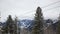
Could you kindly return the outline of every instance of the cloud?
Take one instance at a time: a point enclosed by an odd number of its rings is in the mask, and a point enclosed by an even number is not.
[[[1,11],[1,16],[2,17],[1,20],[3,20],[6,19],[6,17],[8,17],[9,14],[11,14],[13,18],[16,15],[20,18],[19,16],[21,16],[23,14],[23,16],[22,17],[29,16],[30,18],[31,16],[34,17],[33,15],[31,15],[31,14],[34,14],[35,11],[38,6],[43,7],[47,5],[60,0],[0,0],[0,11]],[[46,11],[43,11],[43,13],[45,12],[45,15],[44,16],[48,17],[51,14],[53,16],[52,14],[54,14],[48,11],[46,12]],[[54,6],[50,6],[50,7],[44,9],[42,8],[43,10],[46,10],[46,9],[54,7],[55,5]],[[57,10],[56,11],[55,10],[52,11],[53,12],[53,11],[56,12]],[[29,15],[26,15],[26,13]],[[28,13],[29,11],[30,13]],[[49,14],[48,16],[47,14]],[[56,15],[58,15],[57,13]],[[59,5],[59,4],[56,4]],[[32,13],[30,14],[30,13]],[[60,11],[60,10],[59,11]],[[33,11],[34,11],[34,12]],[[28,17],[27,18],[28,18]],[[52,18],[52,17],[51,18]]]

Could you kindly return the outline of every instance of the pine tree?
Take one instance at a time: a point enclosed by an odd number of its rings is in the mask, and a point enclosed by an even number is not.
[[[59,15],[57,27],[57,34],[60,34],[60,15]]]
[[[14,29],[14,33],[17,34],[17,18],[16,16],[14,23],[15,24],[14,27],[15,25]]]
[[[39,7],[38,7],[36,12],[34,22],[35,24],[32,30],[32,34],[43,34],[43,29],[42,31],[43,26],[43,22],[42,11],[41,13],[42,9]]]
[[[16,16],[14,23],[15,25],[14,30],[14,34],[20,34],[20,26],[18,24],[18,18]]]
[[[5,27],[3,27],[4,33],[5,34],[5,33],[8,34],[8,33],[13,34],[14,31],[13,26],[14,21],[12,19],[11,15],[9,15],[8,19],[7,19]]]

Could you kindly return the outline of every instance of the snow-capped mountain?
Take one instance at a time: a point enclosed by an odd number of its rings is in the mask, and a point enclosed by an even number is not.
[[[18,24],[21,28],[26,28],[30,31],[31,31],[34,24],[34,22],[33,24],[34,20],[26,19],[22,19],[24,20],[20,20]]]
[[[20,20],[20,21],[19,25],[22,26],[27,27],[27,28],[31,26],[32,26],[34,21],[33,20],[25,19],[24,20]]]
[[[1,22],[0,21],[0,26],[4,26],[6,24]]]

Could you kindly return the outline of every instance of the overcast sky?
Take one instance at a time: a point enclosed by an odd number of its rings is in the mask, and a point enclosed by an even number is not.
[[[14,19],[15,15],[20,19],[26,18],[31,19],[33,18],[36,10],[39,5],[42,9],[43,15],[45,19],[52,18],[50,19],[55,19],[59,16],[60,10],[60,6],[59,8],[60,4],[60,1],[59,3],[60,0],[4,0],[0,0],[0,10],[1,16],[0,14],[1,18],[1,21],[7,20],[5,19],[9,16],[7,15],[12,15],[12,16]],[[46,7],[47,6],[49,7]],[[43,9],[43,7],[44,7],[44,8]]]

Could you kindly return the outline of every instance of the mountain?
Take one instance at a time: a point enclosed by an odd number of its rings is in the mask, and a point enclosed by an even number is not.
[[[23,26],[27,27],[32,26],[34,21],[33,20],[25,19],[24,20],[20,20],[19,23],[20,26]]]
[[[6,24],[1,22],[0,21],[0,26],[4,26]]]
[[[34,24],[34,22],[33,24],[34,20],[26,19],[22,19],[24,20],[20,20],[18,24],[19,26],[23,26],[29,30],[29,32],[32,28]]]
[[[19,27],[22,26],[26,28],[30,31],[31,31],[33,26],[34,26],[34,20],[26,19],[22,19],[24,20],[18,20],[18,25]],[[44,20],[44,24],[43,22],[44,27],[47,27],[50,23],[54,23],[52,24],[55,25],[57,21],[58,20],[51,21],[53,20],[47,19],[49,20]],[[0,22],[0,26],[3,26],[7,23],[4,23]]]
[[[2,22],[0,22],[0,26],[2,26]]]

